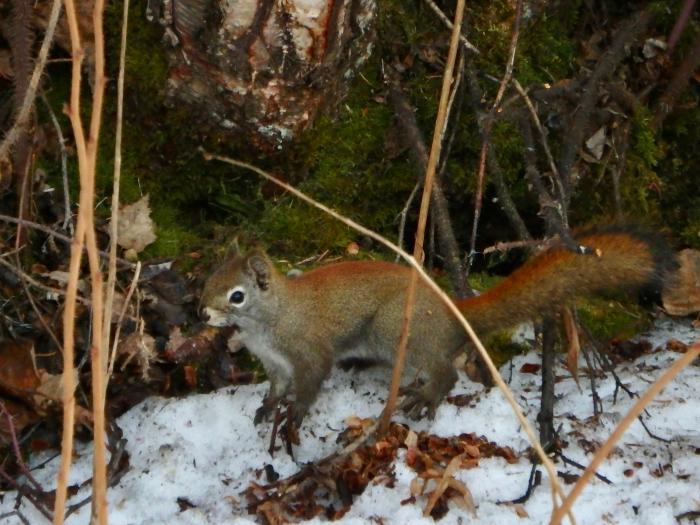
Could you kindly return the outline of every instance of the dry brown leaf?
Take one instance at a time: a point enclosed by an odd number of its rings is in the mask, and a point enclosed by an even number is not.
[[[453,457],[444,472],[436,488],[432,493],[426,506],[424,509],[423,514],[425,517],[430,516],[433,509],[441,496],[442,496],[449,485],[449,481],[459,469],[462,461],[462,455]]]
[[[33,391],[39,386],[40,382],[32,357],[33,347],[33,342],[29,340],[20,340],[16,341],[6,341],[0,342],[0,387],[19,395],[25,394],[29,391]]]
[[[466,444],[464,448],[465,453],[467,457],[474,458],[480,458],[481,456],[480,450],[479,450],[478,446],[470,444]]]
[[[691,249],[687,249],[680,252],[678,256],[678,261],[680,266],[673,276],[670,282],[664,283],[664,287],[662,293],[662,299],[663,305],[667,312],[672,315],[683,316],[700,311],[700,251]]]
[[[413,478],[411,482],[409,487],[411,496],[415,496],[422,495],[426,484],[424,480],[417,476],[417,477]]]
[[[63,375],[51,374],[42,369],[38,371],[40,383],[36,389],[36,393],[33,396],[33,402],[35,407],[39,413],[45,412],[53,403],[60,403],[63,395]],[[73,388],[77,387],[78,381],[78,374],[77,369],[74,372],[75,383]]]
[[[476,507],[471,493],[467,486],[462,482],[454,478],[448,479],[448,486],[456,491],[461,495],[458,497],[453,497],[452,500],[456,502],[461,508],[470,512],[474,516],[476,516]]]
[[[517,516],[521,518],[525,518],[529,517],[529,515],[526,510],[522,504],[514,504],[513,507],[515,511]]]
[[[142,378],[148,381],[151,362],[156,361],[157,355],[155,348],[155,340],[151,335],[138,331],[130,334],[122,339],[119,343],[117,349],[117,357],[126,357],[121,365],[121,370],[124,370],[131,360],[135,358],[138,365],[141,371]]]
[[[14,432],[15,439],[26,426],[31,424],[38,420],[39,416],[34,410],[20,403],[17,403],[9,399],[4,399],[0,401],[4,406],[5,414],[0,414],[0,440],[4,443],[8,443],[12,437],[11,427]],[[8,414],[11,419],[12,428],[7,417]]]
[[[149,196],[146,195],[134,203],[122,207],[119,214],[118,225],[118,245],[127,250],[132,250],[139,254],[145,247],[155,241],[156,237],[154,229],[154,224],[150,216],[151,211],[149,205]]]
[[[541,368],[541,365],[536,363],[524,363],[521,367],[519,371],[521,373],[534,374],[538,374]]]
[[[179,326],[175,326],[171,329],[168,342],[164,351],[164,355],[167,360],[178,363],[189,361],[197,361],[214,352],[214,339],[221,329],[208,326],[191,337],[184,337],[181,332]]]
[[[68,272],[56,270],[47,273],[41,274],[54,281],[60,285],[60,288],[65,288],[68,282],[69,278]],[[89,290],[86,281],[83,279],[79,279],[77,284],[77,288],[81,293],[85,293]]]

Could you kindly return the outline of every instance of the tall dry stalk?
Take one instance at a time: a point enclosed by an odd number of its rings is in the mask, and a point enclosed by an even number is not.
[[[436,171],[436,166],[439,159],[448,113],[448,104],[450,97],[450,87],[453,81],[454,69],[460,39],[463,15],[465,4],[464,0],[458,0],[455,12],[447,61],[443,75],[441,92],[430,152],[428,160],[414,245],[413,257],[421,265],[424,260],[424,252],[423,247],[431,195]],[[384,434],[389,428],[390,420],[396,406],[401,379],[404,371],[408,340],[410,333],[410,323],[413,314],[418,274],[414,268],[410,275],[402,321],[402,328],[395,356],[390,389],[387,401],[380,420],[379,431]]]
[[[58,525],[64,522],[68,478],[72,459],[75,408],[74,333],[76,296],[84,243],[87,249],[91,281],[92,325],[91,356],[92,360],[94,448],[93,510],[97,523],[103,525],[107,524],[105,426],[104,417],[104,355],[102,335],[103,301],[102,277],[94,225],[94,195],[95,173],[105,82],[104,69],[103,0],[96,0],[93,12],[94,54],[94,81],[89,133],[87,137],[80,117],[81,77],[84,49],[82,45],[74,0],[65,0],[66,18],[68,23],[72,52],[72,76],[70,102],[65,111],[71,121],[78,158],[80,189],[78,218],[71,248],[71,256],[64,314],[63,433],[60,469],[58,473],[53,522]]]

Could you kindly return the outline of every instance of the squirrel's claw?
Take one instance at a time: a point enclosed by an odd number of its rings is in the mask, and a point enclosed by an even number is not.
[[[399,404],[399,408],[410,418],[416,420],[425,417],[433,419],[435,415],[436,407],[434,403],[424,395],[422,388],[414,386],[408,386],[401,389],[401,393],[404,397],[403,401]]]

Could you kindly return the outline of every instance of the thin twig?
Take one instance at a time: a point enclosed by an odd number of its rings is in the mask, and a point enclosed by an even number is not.
[[[104,69],[103,0],[95,0],[93,10],[94,54],[94,83],[89,133],[86,137],[81,117],[81,81],[84,52],[80,36],[77,14],[74,0],[65,0],[66,16],[70,37],[72,53],[72,68],[70,102],[65,110],[71,122],[78,159],[80,185],[79,212],[71,250],[69,273],[63,321],[64,325],[63,404],[64,415],[61,463],[56,486],[54,510],[54,525],[63,525],[67,495],[67,485],[72,459],[75,412],[74,332],[75,328],[75,302],[84,242],[91,272],[92,308],[91,339],[94,445],[93,478],[94,512],[93,516],[100,525],[105,525],[107,521],[105,432],[104,417],[104,350],[102,346],[103,294],[102,280],[94,221],[94,200],[95,172],[105,84]]]
[[[51,287],[37,281],[20,269],[5,260],[4,257],[0,257],[0,264],[4,266],[10,270],[21,279],[26,281],[29,284],[50,294],[61,295],[67,295],[67,291],[57,288]],[[78,296],[76,298],[78,302],[88,305],[90,301],[82,297]]]
[[[129,5],[129,0],[124,0],[122,22],[122,28],[120,49],[119,70],[117,85],[117,105],[114,154],[113,187],[113,193],[111,205],[110,234],[110,244],[109,261],[103,329],[103,349],[109,349],[112,311],[116,283],[119,207],[120,184],[122,155],[123,103],[124,92],[125,58],[127,42]],[[106,367],[105,390],[111,374],[111,367],[105,362]],[[136,276],[141,269],[138,265]],[[133,291],[134,282],[129,291]],[[111,359],[109,365],[113,365]]]
[[[117,350],[121,331],[122,322],[127,310],[133,293],[137,285],[141,270],[141,264],[139,260],[136,265],[131,283],[124,300],[122,307],[116,326],[111,354],[109,361],[108,372],[107,376],[108,380],[104,383],[107,384],[109,379],[112,375],[114,366],[116,359]]]
[[[532,121],[540,136],[541,143],[549,164],[549,167],[552,173],[558,193],[559,199],[563,199],[565,194],[564,189],[559,172],[549,146],[547,137],[536,110],[530,98],[517,79],[513,78],[512,83],[518,93],[524,101],[530,114]]]
[[[448,203],[437,175],[433,183],[431,210],[436,223],[440,246],[451,281],[458,297],[466,297],[470,293],[461,262],[460,252],[449,215]],[[420,172],[419,185],[423,184],[429,156],[424,139],[416,121],[415,112],[405,95],[396,82],[392,82],[387,94],[394,110],[400,128],[402,139],[406,144],[417,167],[416,170]]]
[[[479,221],[481,213],[484,185],[485,171],[491,131],[495,116],[506,88],[512,77],[514,61],[519,37],[519,32],[522,9],[522,0],[517,0],[509,50],[505,71],[498,90],[496,97],[490,110],[482,125],[482,145],[479,160],[479,164],[476,181],[474,213],[470,245],[470,254],[475,253],[476,241]]]
[[[700,341],[690,346],[684,355],[675,361],[671,367],[659,378],[651,386],[640,398],[628,412],[606,441],[600,448],[560,507],[553,513],[550,523],[552,525],[558,525],[564,516],[571,508],[578,497],[598,468],[610,453],[615,445],[633,422],[670,381],[696,358],[700,353]]]
[[[545,239],[537,239],[516,241],[504,242],[499,242],[489,247],[485,248],[481,254],[486,255],[495,252],[505,252],[512,249],[523,248],[532,248],[530,249],[538,248],[542,249],[551,247],[559,241],[559,237],[557,236]]]
[[[453,23],[435,3],[433,0],[425,0],[426,3],[447,27],[451,31],[453,31]],[[470,51],[477,54],[480,54],[479,50],[472,44],[468,41],[464,35],[460,31],[459,35],[459,39],[463,46]]]
[[[659,99],[652,124],[654,129],[658,130],[667,116],[671,113],[681,95],[688,86],[690,81],[694,76],[696,71],[700,65],[700,34],[698,34],[695,39],[685,58],[676,69],[665,91]]]
[[[210,160],[216,160],[252,171],[264,179],[276,184],[301,200],[326,213],[342,223],[364,235],[373,239],[399,255],[413,268],[417,271],[423,281],[441,300],[462,326],[482,358],[490,373],[495,383],[501,391],[512,409],[539,458],[547,471],[552,490],[563,499],[563,491],[558,482],[555,467],[542,448],[532,426],[517,403],[513,394],[504,381],[488,353],[471,326],[448,295],[432,280],[421,265],[409,254],[384,237],[373,231],[346,217],[265,171],[251,164],[226,157],[212,154],[201,149],[205,159]],[[575,523],[573,517],[569,511],[570,522]]]
[[[20,270],[19,277],[26,295],[38,320],[44,329],[49,335],[56,345],[56,346],[62,354],[62,348],[61,344],[53,330],[45,321],[42,313],[39,309],[28,285],[28,282],[24,279],[24,275],[18,255],[16,255],[15,260],[18,269]]]
[[[31,473],[23,460],[19,444],[17,440],[17,436],[12,414],[9,411],[2,400],[0,400],[0,410],[6,418],[10,439],[17,464],[22,472],[35,490],[43,492],[43,488]]]
[[[87,255],[90,267],[92,290],[92,329],[91,360],[93,423],[93,497],[92,522],[101,525],[108,525],[107,487],[106,428],[105,414],[106,396],[106,378],[108,355],[108,346],[104,344],[103,331],[105,309],[104,302],[103,278],[101,269],[94,222],[94,195],[96,160],[98,151],[104,93],[106,81],[104,73],[105,66],[104,37],[103,26],[104,0],[95,0],[93,8],[94,52],[94,82],[93,99],[87,148],[89,167],[86,179],[88,186],[90,210],[87,217],[89,223],[86,232]],[[110,270],[113,264],[116,272],[116,247],[113,247],[110,257]]]
[[[44,225],[31,221],[23,219],[20,219],[2,214],[0,214],[0,221],[23,225],[38,231],[40,231],[61,241],[67,244],[73,244],[73,239]],[[134,268],[135,264],[122,258],[118,258],[117,260],[120,265],[130,268]],[[109,258],[109,254],[103,251],[99,251],[99,255],[104,258]]]
[[[632,14],[621,26],[617,32],[611,45],[601,57],[586,84],[577,109],[568,127],[558,165],[560,174],[566,193],[566,200],[561,203],[563,210],[562,216],[567,217],[568,200],[571,196],[570,192],[572,184],[572,169],[578,149],[583,141],[584,133],[589,123],[591,113],[599,95],[599,83],[611,74],[626,54],[630,44],[644,31],[651,19],[652,10],[648,7]]]
[[[48,111],[51,120],[56,132],[59,144],[61,156],[61,163],[62,179],[64,198],[64,212],[63,229],[72,234],[74,231],[71,208],[69,182],[67,168],[67,150],[65,141],[60,124],[50,104],[42,92],[41,98]]]
[[[397,245],[403,249],[403,243],[405,231],[405,226],[408,212],[418,191],[422,185],[422,181],[418,181],[411,192],[408,198],[404,207],[399,215],[400,222],[399,223]],[[398,261],[400,257],[397,254],[396,261]]]
[[[53,0],[53,1],[44,37],[30,81],[28,89],[25,93],[22,105],[18,113],[12,126],[5,136],[0,146],[0,159],[5,158],[16,141],[20,136],[23,129],[31,112],[36,94],[36,91],[44,69],[49,51],[53,40],[56,27],[61,10],[62,4],[61,0]]]
[[[667,46],[667,53],[670,55],[673,51],[683,33],[686,26],[691,17],[695,2],[695,0],[684,0],[683,5],[668,39]]]

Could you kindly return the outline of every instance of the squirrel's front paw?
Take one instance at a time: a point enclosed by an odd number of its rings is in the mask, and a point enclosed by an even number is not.
[[[400,392],[405,397],[398,407],[410,418],[416,420],[423,417],[434,418],[437,404],[426,396],[423,388],[414,386],[408,386],[401,389]]]
[[[256,411],[253,422],[257,425],[264,421],[269,421],[280,403],[280,398],[274,397],[266,396],[263,400],[261,405]]]

